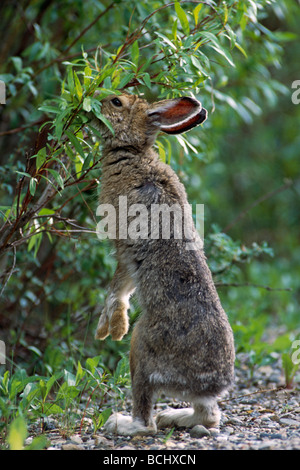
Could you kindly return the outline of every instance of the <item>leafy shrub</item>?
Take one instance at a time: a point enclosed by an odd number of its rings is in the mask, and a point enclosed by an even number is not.
[[[297,204],[293,200],[299,193],[298,166],[299,133],[295,123],[299,117],[299,108],[291,105],[289,93],[293,59],[297,54],[298,10],[292,1],[246,1],[212,2],[184,1],[166,2],[105,1],[41,2],[18,2],[18,10],[7,4],[0,22],[8,40],[0,48],[1,78],[6,84],[8,102],[1,108],[0,149],[0,257],[0,323],[7,346],[10,370],[2,374],[0,403],[2,433],[6,433],[11,420],[20,416],[43,421],[49,414],[69,410],[65,416],[72,421],[83,394],[90,393],[91,402],[101,401],[111,388],[120,397],[122,393],[121,369],[113,374],[122,353],[128,351],[128,339],[116,344],[108,340],[103,346],[93,343],[91,333],[104,301],[107,285],[115,267],[109,243],[98,241],[95,233],[97,196],[101,186],[101,138],[88,121],[90,114],[110,125],[101,114],[101,99],[109,94],[127,91],[143,94],[149,100],[191,94],[197,95],[210,113],[203,132],[191,131],[188,136],[159,137],[156,144],[160,158],[173,166],[186,186],[191,203],[205,203],[205,251],[235,331],[237,350],[251,352],[254,365],[270,357],[271,347],[260,347],[267,324],[278,321],[295,330],[299,294],[295,281],[299,265]],[[93,414],[95,429],[108,417],[104,405],[102,415]],[[278,291],[267,297],[265,288],[294,288],[294,292]],[[22,422],[15,424],[20,444],[25,435]],[[140,312],[133,298],[131,316],[133,324]],[[288,340],[276,346],[281,351],[289,351]]]

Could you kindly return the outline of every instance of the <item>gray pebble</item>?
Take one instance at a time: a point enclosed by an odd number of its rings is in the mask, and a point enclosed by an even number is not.
[[[145,436],[137,438],[117,436],[109,439],[100,429],[94,434],[92,422],[79,433],[79,425],[72,431],[68,439],[62,437],[59,420],[49,419],[49,427],[46,434],[49,444],[48,450],[67,450],[96,449],[113,451],[117,449],[125,452],[131,450],[155,450],[159,451],[180,449],[181,450],[273,450],[300,450],[300,413],[299,396],[300,386],[299,379],[295,380],[296,386],[294,390],[272,390],[273,386],[269,382],[282,374],[282,370],[280,360],[272,364],[272,368],[266,366],[259,368],[255,371],[255,380],[250,378],[247,363],[247,355],[240,355],[242,366],[236,368],[237,381],[233,389],[227,397],[220,399],[220,408],[222,415],[220,430],[207,429],[203,426],[198,425],[191,429],[175,429],[171,434],[169,429],[158,431],[154,436]],[[32,437],[40,434],[40,425],[29,427],[29,436],[26,441],[27,446],[32,442]],[[157,403],[154,415],[161,409],[175,403],[165,396],[164,402]],[[131,411],[132,407],[131,399],[125,400],[123,409],[128,415]],[[109,400],[108,406],[115,406],[114,397]],[[188,405],[178,401],[177,408],[183,407]],[[96,412],[92,406],[91,413]]]
[[[84,450],[84,447],[81,445],[76,444],[72,443],[66,443],[68,444],[63,444],[61,448],[63,449],[61,450]]]
[[[238,418],[234,417],[229,418],[226,422],[226,424],[230,424],[234,425],[241,426],[244,424],[243,421]]]
[[[294,420],[296,419],[286,418],[282,418],[279,420],[280,424],[281,424],[289,426],[296,426],[300,428],[300,421]]]
[[[211,434],[209,430],[203,426],[201,425],[195,425],[190,431],[190,436],[194,438],[201,438],[205,436],[210,436]]]

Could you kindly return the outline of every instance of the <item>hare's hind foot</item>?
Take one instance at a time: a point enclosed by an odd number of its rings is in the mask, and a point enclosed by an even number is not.
[[[113,340],[117,341],[122,339],[124,335],[128,332],[129,327],[129,323],[127,313],[127,306],[121,306],[117,308],[116,309],[110,318],[110,322],[109,331]]]
[[[115,434],[124,436],[147,435],[151,435],[156,433],[156,427],[154,423],[147,427],[138,419],[134,419],[130,416],[125,416],[119,413],[114,413],[116,414],[111,415],[105,424],[104,428],[104,432],[108,434]]]
[[[199,424],[204,426],[207,428],[218,428],[220,421],[220,412],[216,400],[213,398],[202,398],[193,403],[194,408],[173,409],[169,408],[158,413],[156,420],[157,428],[160,429],[166,427],[182,427],[191,428]]]
[[[96,331],[95,335],[95,339],[102,340],[104,340],[109,334],[109,321],[105,310],[100,316]]]

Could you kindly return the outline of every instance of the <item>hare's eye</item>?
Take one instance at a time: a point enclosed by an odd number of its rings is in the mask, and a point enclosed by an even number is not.
[[[111,101],[115,106],[119,107],[123,106],[122,105],[121,101],[117,98],[113,98]]]

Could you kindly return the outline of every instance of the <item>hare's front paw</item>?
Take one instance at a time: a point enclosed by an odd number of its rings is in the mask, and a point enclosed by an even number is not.
[[[155,426],[147,427],[141,423],[141,421],[137,419],[133,419],[129,416],[125,416],[119,413],[115,413],[109,418],[105,424],[104,429],[104,433],[116,434],[126,436],[144,435],[148,435],[155,434],[156,430]]]

